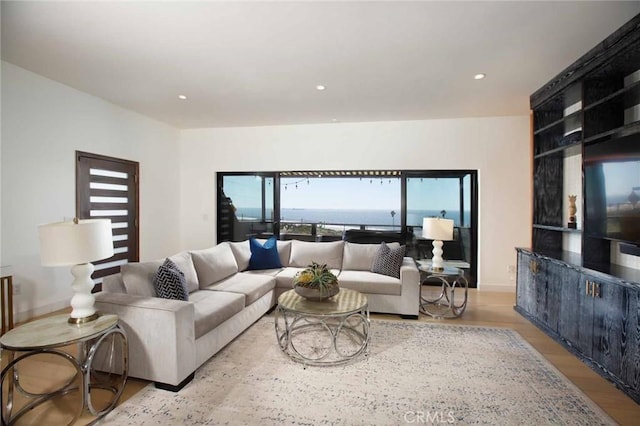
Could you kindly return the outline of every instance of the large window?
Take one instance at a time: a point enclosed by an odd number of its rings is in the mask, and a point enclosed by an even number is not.
[[[467,269],[470,284],[475,285],[477,249],[477,171],[418,171],[318,171],[292,172],[218,173],[218,210],[217,215],[218,241],[241,241],[253,236],[266,237],[274,234],[281,239],[296,239],[315,241],[346,239],[350,241],[362,242],[377,238],[387,241],[398,241],[406,245],[407,254],[417,259],[430,259],[432,242],[422,239],[422,220],[426,217],[442,217],[454,219],[454,241],[445,242],[443,257]]]

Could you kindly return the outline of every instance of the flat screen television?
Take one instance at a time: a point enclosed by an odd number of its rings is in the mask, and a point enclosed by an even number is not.
[[[584,146],[585,217],[584,222],[584,232],[587,236],[626,242],[640,246],[640,133],[628,136]]]

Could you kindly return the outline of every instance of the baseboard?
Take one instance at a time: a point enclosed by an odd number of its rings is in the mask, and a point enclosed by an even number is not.
[[[192,373],[188,376],[181,382],[177,385],[172,385],[164,383],[159,382],[155,382],[155,387],[162,390],[165,390],[173,392],[177,392],[179,391],[191,381],[195,377],[195,373],[196,372]]]
[[[48,314],[68,308],[70,304],[69,300],[63,300],[46,305],[31,309],[19,312],[14,312],[14,323],[19,323],[31,320],[37,317]],[[14,299],[14,307],[15,305],[15,297]]]

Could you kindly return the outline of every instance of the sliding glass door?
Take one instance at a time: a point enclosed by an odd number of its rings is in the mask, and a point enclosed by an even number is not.
[[[430,217],[440,217],[454,220],[454,237],[452,241],[444,241],[443,248],[443,256],[446,264],[464,269],[469,281],[475,285],[476,281],[476,253],[477,243],[476,239],[477,209],[477,175],[475,171],[418,171],[407,173],[406,184],[406,204],[407,226],[413,230],[415,258],[429,260],[432,256],[432,241],[422,238],[422,219]]]
[[[277,226],[275,202],[276,198],[276,177],[274,173],[226,173],[218,175],[218,241],[230,240],[235,241],[240,241],[254,236],[263,237],[277,234]]]

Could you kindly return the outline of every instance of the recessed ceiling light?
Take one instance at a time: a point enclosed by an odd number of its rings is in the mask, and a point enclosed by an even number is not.
[[[326,88],[326,86],[322,85],[317,85],[316,88],[318,91],[324,91]]]
[[[178,95],[178,98],[182,100],[187,100],[187,96],[185,95]]]
[[[486,76],[487,75],[483,73],[479,73],[474,76],[474,79],[479,80],[484,79]]]

